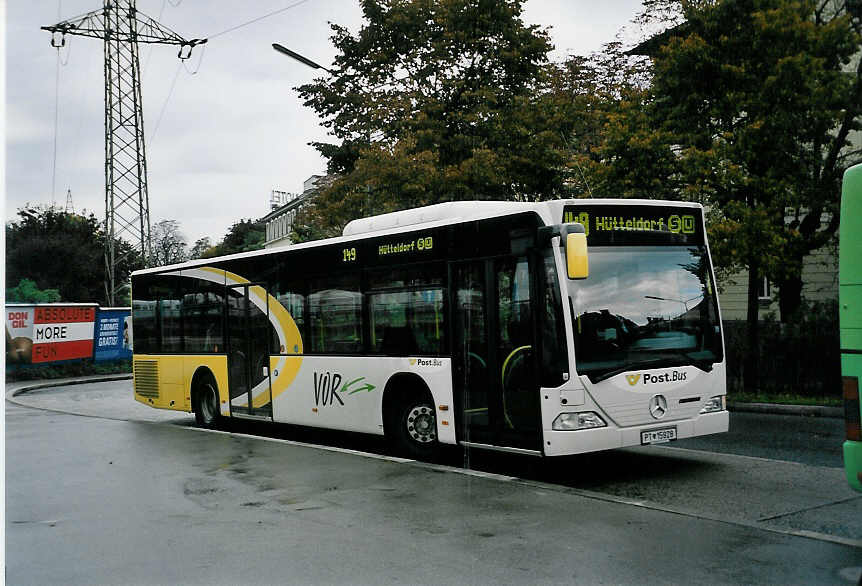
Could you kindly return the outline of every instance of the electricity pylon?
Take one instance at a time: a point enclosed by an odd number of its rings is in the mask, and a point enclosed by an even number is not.
[[[152,257],[140,75],[138,43],[170,44],[179,46],[178,58],[187,59],[195,45],[205,43],[206,39],[186,39],[136,10],[135,0],[104,0],[103,8],[41,29],[52,33],[52,47],[64,46],[66,34],[104,39],[105,159],[105,290],[108,303],[114,305],[116,295],[126,284],[117,282],[119,266],[131,255],[139,254],[147,266]]]

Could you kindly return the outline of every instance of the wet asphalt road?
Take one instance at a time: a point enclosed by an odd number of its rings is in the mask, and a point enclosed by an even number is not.
[[[815,466],[822,466],[839,468],[843,467],[842,445],[845,433],[843,420],[838,418],[732,412],[730,429],[728,433],[682,440],[674,444],[679,447],[802,463]]]
[[[757,414],[734,414],[731,433],[706,446],[639,448],[550,461],[451,450],[437,466],[375,457],[383,445],[375,438],[274,426],[234,426],[232,434],[202,432],[191,427],[191,416],[151,410],[130,401],[129,383],[107,383],[38,392],[20,399],[39,407],[115,417],[81,417],[7,404],[7,578],[10,583],[376,583],[643,583],[670,582],[721,583],[852,583],[862,562],[862,498],[841,483],[844,477],[832,458],[834,421],[809,421],[808,449],[768,445],[776,439]],[[736,455],[732,433],[743,434],[746,425],[763,430],[762,440],[748,442],[770,452]],[[370,457],[299,445],[302,440],[373,452]],[[781,420],[774,430],[808,428]],[[248,431],[269,437],[246,437]]]

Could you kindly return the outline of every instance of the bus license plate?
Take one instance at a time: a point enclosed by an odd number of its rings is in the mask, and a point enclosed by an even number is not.
[[[642,445],[666,442],[677,439],[677,430],[675,426],[670,428],[656,429],[641,432],[641,443]]]

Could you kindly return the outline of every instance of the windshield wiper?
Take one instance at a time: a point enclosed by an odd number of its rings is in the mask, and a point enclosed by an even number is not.
[[[713,361],[707,358],[696,358],[690,355],[691,353],[680,352],[677,354],[683,357],[690,361],[691,365],[705,372],[709,372],[713,369],[714,365]]]
[[[705,372],[710,372],[713,367],[713,363],[707,359],[699,359],[692,357],[689,353],[681,352],[675,352],[664,357],[641,362],[628,363],[616,368],[600,372],[597,374],[585,373],[589,380],[594,384],[608,379],[628,371],[637,369],[640,370],[665,366],[684,366],[691,365]]]

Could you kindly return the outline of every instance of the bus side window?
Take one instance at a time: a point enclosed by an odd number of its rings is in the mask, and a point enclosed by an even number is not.
[[[331,354],[353,354],[361,352],[363,348],[362,331],[362,294],[360,290],[360,272],[333,278],[316,279],[312,282],[310,294],[308,298],[310,347],[312,352]]]
[[[186,276],[183,280],[183,296],[182,311],[185,345],[185,351],[193,353],[214,353],[224,349],[223,332],[224,285]]]
[[[443,308],[444,292],[442,288],[411,291],[403,291],[368,293],[369,317],[371,325],[371,338],[370,351],[391,355],[438,355],[444,352],[444,336],[446,329]]]
[[[184,344],[182,328],[182,296],[179,277],[165,276],[159,286],[153,288],[158,298],[158,318],[160,323],[161,339],[161,352],[184,352]]]
[[[443,304],[445,291],[442,285],[445,265],[434,263],[409,269],[399,268],[371,271],[368,276],[369,293],[367,293],[369,322],[369,352],[395,356],[418,355],[440,355],[446,351],[445,334],[447,329]]]
[[[161,352],[161,348],[157,318],[157,308],[158,302],[154,286],[157,282],[156,277],[149,275],[141,275],[135,277],[133,281],[133,314],[134,348],[136,354],[148,354]]]
[[[306,328],[306,284],[303,282],[291,282],[277,285],[274,295],[278,301],[288,312],[298,328],[304,344],[306,343],[308,334]],[[296,349],[292,348],[281,348],[277,340],[277,336],[273,330],[273,346],[277,353],[281,353],[294,354]]]

